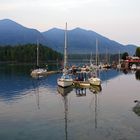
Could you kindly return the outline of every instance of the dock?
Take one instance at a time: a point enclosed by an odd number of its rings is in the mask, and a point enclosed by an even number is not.
[[[31,76],[35,78],[38,77],[42,77],[47,76],[53,74],[63,73],[61,72],[63,71],[45,71],[47,72],[39,73],[31,73]]]
[[[90,86],[90,85],[89,81],[74,81],[73,84],[75,87],[85,88],[89,88]]]

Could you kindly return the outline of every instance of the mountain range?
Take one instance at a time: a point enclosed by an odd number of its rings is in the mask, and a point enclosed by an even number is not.
[[[0,45],[14,45],[31,43],[35,43],[38,41],[37,40],[42,44],[47,46],[59,52],[63,53],[64,47],[64,30],[56,28],[54,28],[44,32],[39,32],[38,30],[24,27],[24,26],[9,19],[2,19],[4,20],[0,20]],[[75,28],[75,29],[67,31],[68,40],[67,45],[68,43],[68,52],[74,54],[79,54],[92,53],[90,52],[95,53],[96,49],[96,39],[98,42],[98,49],[100,53],[107,53],[105,52],[111,53],[126,52],[127,52],[132,55],[134,54],[137,46],[135,45],[124,45],[117,42],[109,39],[91,30],[87,30],[80,28]]]

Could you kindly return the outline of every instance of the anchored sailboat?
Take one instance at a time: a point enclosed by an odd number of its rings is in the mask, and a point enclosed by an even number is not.
[[[47,73],[47,69],[40,68],[39,65],[39,44],[37,40],[37,57],[36,55],[37,59],[36,62],[37,60],[37,68],[32,71],[31,74],[32,77],[39,77],[45,75]]]
[[[92,74],[90,78],[88,80],[91,85],[96,85],[97,86],[101,85],[101,81],[97,76],[97,70],[99,69],[98,66],[98,41],[96,38],[96,65],[94,70],[94,74],[92,71]]]
[[[57,82],[58,86],[65,87],[71,86],[73,84],[73,80],[69,74],[68,75],[68,71],[66,67],[67,67],[67,22],[66,25],[65,34],[65,38],[64,53],[64,63],[63,76],[62,74],[61,78],[57,79]]]

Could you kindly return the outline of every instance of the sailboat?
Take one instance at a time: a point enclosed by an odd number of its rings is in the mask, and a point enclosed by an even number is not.
[[[46,74],[47,74],[47,69],[40,68],[39,65],[39,44],[37,40],[37,68],[32,71],[31,74],[32,77],[41,77]]]
[[[110,56],[109,56],[107,48],[106,49],[106,61],[103,65],[102,68],[105,69],[110,69],[111,67],[110,63],[109,65]]]
[[[97,76],[93,76],[88,79],[88,80],[90,84],[90,85],[94,85],[99,86],[101,85],[101,81],[100,78],[96,77]]]
[[[96,65],[94,70],[94,74],[93,75],[93,71],[91,76],[88,80],[91,85],[93,85],[100,86],[101,84],[101,80],[97,77],[98,63],[98,41],[96,38]]]
[[[117,69],[119,69],[120,71],[121,67],[120,56],[120,52],[119,50],[118,62]]]
[[[91,51],[90,60],[90,71],[93,71],[94,70],[96,66],[94,64],[93,66],[92,59],[92,53]]]
[[[64,66],[63,73],[61,77],[62,78],[58,78],[57,81],[58,86],[64,87],[64,88],[72,85],[73,83],[73,79],[72,78],[68,73],[68,71],[66,67],[67,65],[67,22],[66,24],[65,34],[65,38],[64,53]]]

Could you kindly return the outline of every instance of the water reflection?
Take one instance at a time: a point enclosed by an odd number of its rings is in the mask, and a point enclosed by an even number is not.
[[[68,96],[66,95],[69,94],[73,89],[73,87],[71,86],[64,88],[60,86],[57,87],[58,93],[59,93],[64,97]]]
[[[8,65],[1,64],[0,67],[0,98],[3,100],[15,100],[21,98],[26,94],[30,93],[31,90],[33,90],[33,82],[37,79],[33,79],[30,75],[30,69],[33,67],[29,65]],[[56,74],[52,75],[49,75],[49,76],[45,78],[41,78],[42,80],[40,83],[40,85],[45,87],[48,86],[52,88],[56,88],[57,84],[56,80],[59,75],[60,74]],[[100,73],[100,77],[102,81],[107,81],[105,80],[111,79],[119,75],[119,74],[117,71],[113,70],[110,70],[106,71],[101,71]],[[82,89],[76,89],[77,94],[77,96],[79,92],[80,94],[78,95],[86,96],[86,89],[84,88]]]
[[[122,70],[124,74],[128,74],[130,70],[128,69],[124,69]]]
[[[30,78],[30,72],[29,75],[24,71],[20,73],[13,72],[9,73],[1,69],[5,68],[0,67],[0,131],[0,139],[4,140],[27,139],[37,139],[41,140],[50,139],[58,139],[56,140],[65,139],[75,139],[79,140],[84,139],[90,140],[93,139],[98,140],[102,139],[109,140],[117,139],[138,140],[139,138],[139,132],[140,128],[139,123],[139,117],[135,114],[139,114],[138,108],[134,107],[133,111],[135,112],[129,112],[130,108],[132,110],[132,101],[135,97],[139,98],[139,82],[135,78],[135,73],[124,75],[122,74],[119,79],[117,78],[118,74],[115,70],[102,71],[100,74],[100,78],[103,80],[102,87],[95,87],[93,86],[88,88],[76,89],[72,91],[72,87],[66,88],[57,87],[57,78],[60,74],[50,75],[47,77],[39,79],[40,80]],[[107,87],[103,81],[110,80]],[[10,104],[5,101],[5,100],[15,100]],[[76,96],[76,92],[84,96],[80,97],[82,98]],[[69,104],[70,99],[72,100],[71,104]],[[61,99],[61,105],[60,103],[58,99]],[[71,118],[71,122],[67,121]],[[71,105],[71,108],[68,107]],[[133,105],[135,106],[137,103]]]
[[[76,87],[75,89],[76,95],[77,97],[86,96],[86,88]]]
[[[102,88],[100,84],[100,86],[96,86],[92,85],[89,87],[89,90],[95,94],[96,94],[102,91]]]
[[[138,81],[139,79],[140,81],[140,69],[138,69],[137,71],[136,69],[135,76]]]
[[[124,69],[123,72],[125,74],[134,74],[135,72],[135,76],[136,80],[140,80],[140,69],[132,70],[128,69]]]
[[[6,75],[10,76],[23,75],[24,74],[25,75],[29,75],[30,74],[30,70],[32,66],[31,65],[27,65],[13,64],[0,64],[0,73],[1,71],[0,76],[4,75],[2,76]]]
[[[139,117],[140,115],[140,101],[137,100],[133,101],[137,104],[133,107],[133,112],[137,114]]]
[[[30,68],[27,64],[26,66],[20,65],[4,64],[0,64],[0,98],[5,101],[13,100],[13,101],[23,97],[24,95],[29,93],[29,91],[31,88],[31,83],[32,85],[30,77],[28,76],[29,72],[28,72]]]
[[[69,139],[68,138],[68,100],[67,96],[73,89],[73,87],[72,86],[64,88],[59,86],[57,88],[58,92],[62,95],[64,104],[64,114],[65,118],[64,116],[65,124],[65,140]]]
[[[1,77],[0,82],[0,98],[2,98],[2,99],[7,101],[8,100],[15,100],[20,98],[26,94],[28,94],[32,87],[31,86],[32,82],[31,84],[31,79],[29,77],[19,76],[17,77],[16,75],[15,77],[11,76],[10,77],[8,76],[3,76],[5,77]]]
[[[98,118],[98,94],[102,91],[102,87],[100,86],[89,85],[91,86],[86,88],[76,87],[75,90],[77,97],[86,96],[86,93],[89,88],[90,93],[91,92],[92,92],[94,96],[93,97],[90,103],[90,107],[92,112],[94,112],[94,116],[95,114],[94,119],[95,129],[97,129],[98,123],[97,125],[98,120],[97,122]],[[92,108],[93,106],[94,108],[95,109]]]
[[[36,100],[37,108],[40,109],[40,101],[39,92],[39,88],[41,81],[42,80],[38,77],[37,79],[33,80],[33,85],[34,91],[36,98]]]
[[[105,82],[118,76],[121,74],[120,71],[114,70],[115,69],[111,69],[107,70],[101,70],[100,73],[100,78],[102,82],[106,81]]]
[[[94,119],[95,123],[95,129],[97,129],[98,123],[98,92],[99,94],[102,90],[102,87],[100,86],[92,86],[94,85],[90,86],[89,90],[94,94],[94,98],[93,98],[91,103],[90,104],[90,109],[93,104],[94,106],[94,113],[95,115],[94,117],[95,121]],[[93,102],[94,100],[94,104]]]

